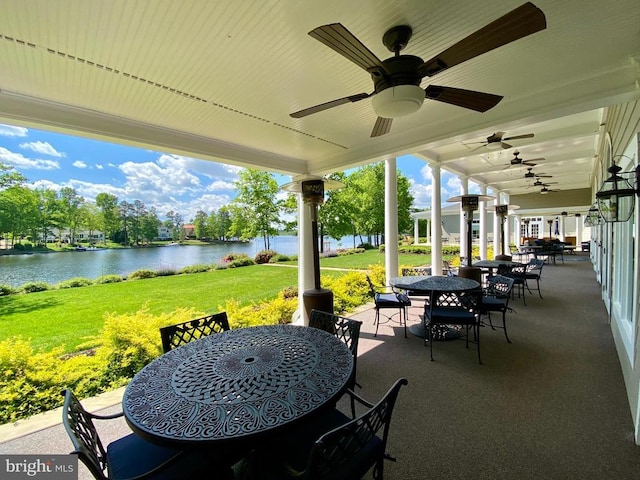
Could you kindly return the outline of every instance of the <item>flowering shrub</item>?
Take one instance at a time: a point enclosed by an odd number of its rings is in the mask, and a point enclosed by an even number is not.
[[[256,264],[260,264],[269,263],[270,259],[276,255],[278,253],[272,250],[263,250],[259,252],[258,252],[254,258],[254,260]]]

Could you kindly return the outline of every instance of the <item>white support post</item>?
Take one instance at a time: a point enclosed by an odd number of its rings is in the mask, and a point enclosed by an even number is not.
[[[462,202],[460,202],[460,224],[459,233],[460,256],[462,257],[467,251],[467,237],[465,232],[467,231],[467,225],[465,215],[465,213],[462,209]],[[468,195],[468,176],[459,176],[460,182],[460,195]],[[471,251],[471,246],[469,246],[469,251]]]
[[[304,299],[302,293],[314,287],[314,266],[312,236],[312,206],[303,202],[302,193],[297,193],[298,215],[298,293],[298,315],[294,322],[298,324],[309,325],[309,319],[307,317],[304,305]]]
[[[398,258],[398,226],[397,175],[396,159],[392,158],[385,161],[385,259],[386,285],[390,285],[390,279],[398,276],[399,269]]]
[[[482,260],[487,260],[487,211],[486,207],[487,207],[486,201],[481,201],[480,203],[478,215],[479,215],[479,244],[480,256]],[[481,195],[487,195],[487,186],[482,184],[481,189]]]
[[[493,216],[493,249],[494,257],[500,254],[500,220],[498,215],[494,209]],[[501,194],[499,191],[495,191],[495,205],[501,205]]]
[[[431,164],[432,180],[431,226],[432,227],[431,236],[431,259],[432,275],[438,275],[442,274],[442,240],[441,205],[441,170],[439,165],[435,164]]]

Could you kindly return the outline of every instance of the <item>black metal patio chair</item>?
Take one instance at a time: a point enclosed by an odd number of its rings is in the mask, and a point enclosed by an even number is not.
[[[362,322],[319,310],[312,309],[310,316],[309,327],[318,328],[334,335],[349,348],[353,356],[353,373],[348,385],[349,389],[354,390],[356,386],[361,388],[356,379],[358,347],[360,332]],[[352,402],[352,411],[355,411],[355,406]]]
[[[173,325],[160,328],[163,350],[165,353],[174,348],[206,336],[224,331],[230,330],[226,311],[214,314]]]
[[[429,343],[431,362],[433,359],[434,330],[444,325],[448,326],[452,325],[462,327],[465,331],[466,346],[468,349],[470,331],[474,334],[474,341],[477,346],[478,363],[482,364],[480,352],[480,325],[479,320],[482,297],[482,290],[478,288],[470,291],[432,291],[429,300],[425,305],[424,324],[426,333],[425,344]]]
[[[133,433],[129,434],[110,443],[105,448],[94,424],[94,420],[110,420],[123,416],[122,412],[116,414],[103,416],[87,412],[71,390],[62,391],[65,398],[63,409],[63,424],[71,440],[74,450],[70,453],[78,455],[79,460],[83,462],[97,480],[179,480],[187,478],[207,478],[212,480],[221,479],[229,480],[233,479],[232,460],[226,464],[221,458],[231,459],[229,455],[216,455],[212,449],[202,449],[180,450],[154,444]]]
[[[480,307],[480,315],[487,315],[490,327],[494,330],[496,328],[493,324],[491,317],[491,312],[500,312],[502,315],[502,327],[497,327],[503,329],[505,337],[508,343],[511,343],[507,333],[506,320],[506,312],[510,310],[509,303],[514,283],[514,279],[503,275],[495,275],[488,278],[487,285],[483,290],[482,301]]]
[[[315,480],[349,480],[362,478],[373,468],[372,475],[375,480],[383,480],[384,468],[384,460],[397,461],[386,452],[392,414],[400,388],[408,383],[406,379],[400,377],[376,404],[371,403],[350,390],[346,391],[362,407],[368,410],[353,419],[336,409],[330,410],[312,417],[306,422],[279,438],[276,446],[268,446],[260,450],[255,450],[249,458],[236,466],[236,480],[269,480],[286,479]]]
[[[380,291],[372,282],[368,274],[366,277],[372,295],[374,300],[376,313],[374,322],[376,326],[374,336],[377,336],[378,330],[380,323],[380,311],[392,309],[398,311],[400,325],[404,327],[404,336],[407,337],[406,326],[407,308],[411,306],[411,301],[405,293]],[[385,317],[389,320],[393,319],[392,316]]]

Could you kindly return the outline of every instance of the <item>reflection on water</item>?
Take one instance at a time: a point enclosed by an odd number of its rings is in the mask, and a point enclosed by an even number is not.
[[[179,245],[162,247],[123,249],[103,249],[74,252],[46,253],[37,253],[29,255],[14,255],[0,256],[0,283],[16,287],[30,281],[42,281],[52,285],[68,279],[79,277],[93,279],[109,274],[127,275],[139,269],[161,270],[170,269],[178,270],[186,266],[197,264],[210,264],[217,263],[228,253],[245,253],[253,258],[263,247],[262,239],[258,239],[251,242],[209,245]],[[280,236],[271,239],[271,249],[283,254],[297,254],[297,236]],[[330,248],[341,246],[352,247],[352,238],[339,242],[332,239]]]

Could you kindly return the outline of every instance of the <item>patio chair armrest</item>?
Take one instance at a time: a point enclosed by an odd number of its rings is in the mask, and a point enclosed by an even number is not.
[[[125,414],[122,412],[118,412],[113,414],[107,415],[100,415],[89,412],[86,413],[91,417],[91,418],[99,420],[108,420],[118,418],[123,416]]]
[[[350,397],[352,401],[354,400],[358,402],[360,404],[368,408],[373,408],[374,404],[368,401],[350,389],[347,389],[345,393]]]

